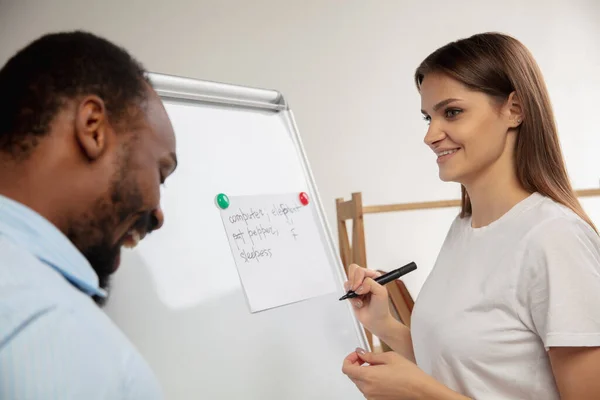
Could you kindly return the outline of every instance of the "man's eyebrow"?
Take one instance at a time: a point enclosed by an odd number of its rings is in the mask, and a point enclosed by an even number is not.
[[[457,98],[449,98],[439,102],[433,107],[433,111],[436,111],[445,106],[453,102],[461,100]],[[423,114],[427,114],[424,110],[420,110]]]

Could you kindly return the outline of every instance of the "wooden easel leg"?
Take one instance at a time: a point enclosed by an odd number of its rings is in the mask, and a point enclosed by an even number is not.
[[[336,199],[337,219],[339,250],[343,266],[347,275],[349,266],[353,263],[366,268],[366,258],[364,228],[362,202],[362,197],[361,193],[352,193],[352,200],[345,202],[342,198]],[[370,348],[374,351],[373,334],[365,328],[365,335]],[[352,243],[350,243],[346,221],[346,219],[352,219]]]
[[[362,267],[367,268],[366,252],[364,226],[364,218],[362,200],[362,193],[352,193],[353,210],[352,229],[353,230],[352,241],[352,262]]]

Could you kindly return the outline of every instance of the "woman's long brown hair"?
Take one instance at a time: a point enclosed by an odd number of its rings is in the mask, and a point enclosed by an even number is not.
[[[524,189],[531,193],[538,192],[569,208],[589,224],[597,232],[596,227],[581,206],[571,185],[563,158],[553,111],[544,79],[536,62],[529,50],[520,42],[514,38],[500,33],[491,32],[478,34],[448,44],[438,49],[427,57],[416,70],[414,79],[418,90],[426,74],[433,72],[443,73],[457,80],[471,89],[479,91],[504,101],[514,91],[521,102],[523,117],[516,140],[514,158],[517,176]],[[462,186],[461,217],[471,215],[471,205],[467,192]]]

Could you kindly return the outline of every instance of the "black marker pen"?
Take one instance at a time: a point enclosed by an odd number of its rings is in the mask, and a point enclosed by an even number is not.
[[[381,285],[384,285],[390,282],[395,280],[404,275],[417,269],[417,265],[413,262],[408,264],[395,270],[389,272],[385,274],[374,279],[374,281]],[[340,301],[347,299],[360,296],[353,291],[349,291],[339,299]]]

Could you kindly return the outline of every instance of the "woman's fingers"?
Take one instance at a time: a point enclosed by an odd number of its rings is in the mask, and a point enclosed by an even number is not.
[[[354,276],[352,281],[351,290],[357,291],[356,290],[362,283],[366,275],[365,274],[365,270],[364,268],[360,268],[355,271]]]
[[[347,273],[348,280],[347,281],[345,284],[346,291],[351,289],[351,285],[353,281],[356,270],[360,268],[359,266],[355,264],[351,264],[348,268]]]
[[[379,276],[382,276],[379,272],[361,267],[355,264],[351,264],[348,269],[348,281],[344,282],[344,287],[346,291],[352,290],[356,291],[363,283],[366,278],[370,278],[374,279]]]
[[[360,298],[357,297],[357,298],[352,299],[351,301],[354,307],[355,307],[358,309],[363,307],[364,305],[364,301]]]
[[[369,290],[364,290],[365,281],[369,278],[372,282],[373,279],[381,275],[381,274],[376,271],[366,269],[362,268],[362,271],[356,271],[354,275],[354,279],[353,283],[352,288],[357,294],[365,294],[369,292]]]
[[[387,297],[387,292],[385,288],[381,285],[376,282],[371,278],[368,277],[364,279],[361,285],[357,288],[355,292],[360,295],[364,295],[368,293],[371,293],[377,296]]]
[[[356,282],[361,282],[364,277],[364,268],[361,267],[355,264],[351,264],[348,268],[348,281],[343,285],[347,291],[353,290],[358,286],[355,286]]]

